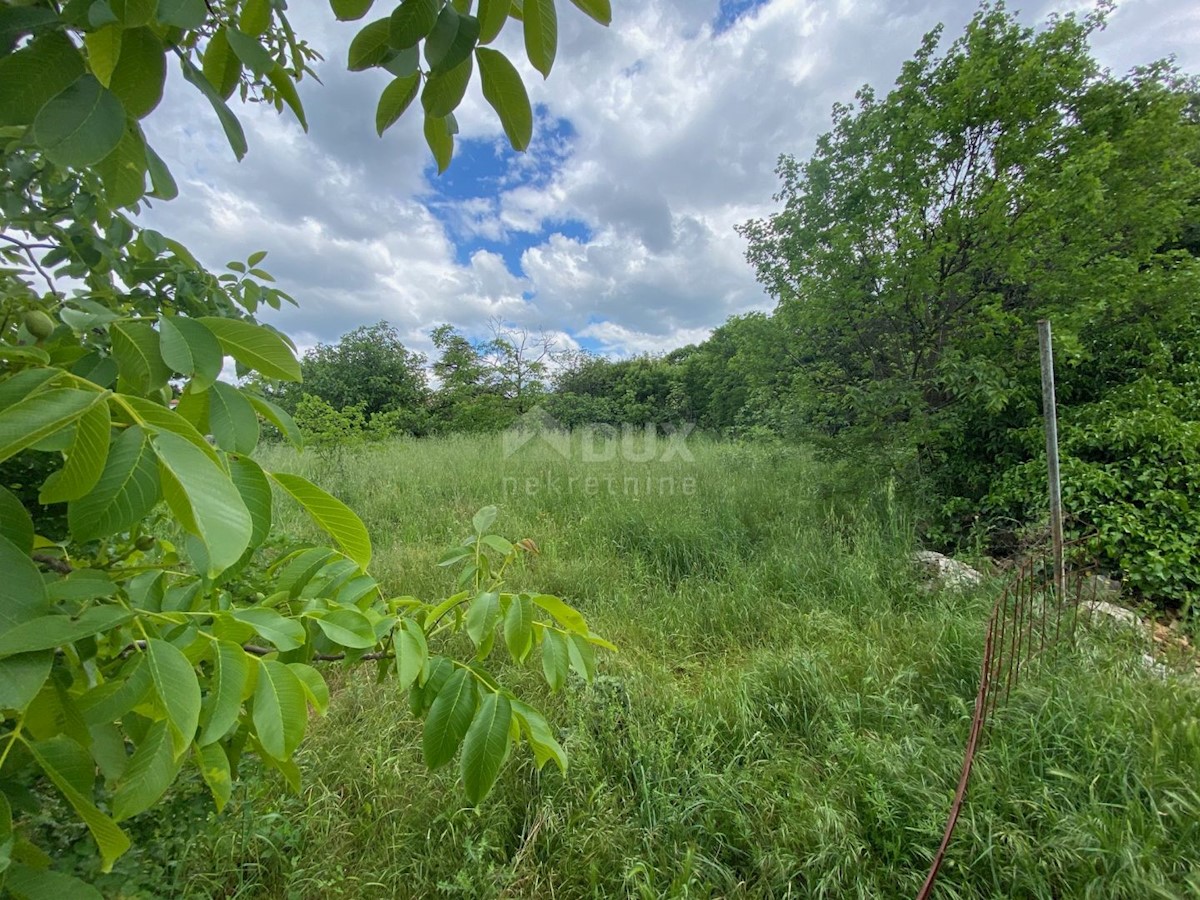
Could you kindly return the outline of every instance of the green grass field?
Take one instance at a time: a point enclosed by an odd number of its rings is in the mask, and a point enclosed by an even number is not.
[[[546,709],[570,756],[570,772],[537,771],[526,749],[513,756],[483,807],[468,809],[451,771],[426,773],[406,701],[369,666],[355,672],[329,669],[335,701],[300,750],[303,792],[291,795],[273,776],[249,774],[223,816],[205,813],[197,788],[181,790],[158,818],[158,850],[134,851],[148,867],[154,853],[183,854],[162,870],[166,895],[321,898],[340,897],[908,897],[914,895],[940,838],[967,737],[991,587],[974,595],[925,592],[905,561],[912,548],[911,529],[885,486],[840,487],[837,474],[800,451],[688,440],[689,459],[587,462],[577,441],[568,458],[537,441],[507,458],[499,437],[396,442],[324,459],[271,450],[268,463],[310,474],[361,512],[375,540],[374,572],[391,592],[436,597],[452,593],[449,574],[434,565],[445,546],[462,538],[472,512],[491,502],[502,507],[497,529],[511,538],[533,537],[543,551],[513,582],[562,595],[585,611],[593,630],[620,645],[620,654],[602,656],[598,681],[550,697],[537,672],[507,672],[508,680]],[[1141,649],[1121,639],[1092,635],[1017,693],[989,733],[937,897],[1200,897],[1200,692],[1194,683],[1145,675],[1136,664]],[[307,534],[304,521],[281,511],[293,533]]]

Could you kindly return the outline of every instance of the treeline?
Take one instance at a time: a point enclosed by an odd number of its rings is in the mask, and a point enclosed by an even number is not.
[[[688,421],[715,431],[804,441],[856,464],[862,478],[891,473],[919,500],[926,538],[946,546],[968,541],[996,552],[1017,552],[1045,520],[1045,482],[1036,322],[1050,318],[1055,331],[1065,499],[1075,534],[1090,535],[1090,550],[1132,587],[1167,604],[1191,608],[1200,598],[1200,233],[1200,88],[1165,61],[1119,76],[1098,67],[1087,45],[1108,11],[1054,18],[1037,29],[1022,26],[1001,4],[984,4],[964,34],[939,54],[940,31],[931,32],[886,97],[866,88],[834,111],[833,126],[807,161],[781,157],[779,212],[741,227],[759,279],[778,302],[773,313],[733,317],[704,342],[657,357],[612,361],[580,353],[555,356],[547,344],[510,330],[481,345],[446,326],[435,333],[434,388],[425,380],[425,361],[397,351],[393,370],[374,362],[348,382],[358,390],[390,371],[399,379],[376,393],[341,396],[322,379],[335,361],[355,358],[361,337],[385,337],[386,326],[357,331],[335,348],[318,348],[304,360],[305,388],[335,405],[358,397],[368,418],[385,413],[411,433],[503,428],[538,403],[563,425]]]
[[[263,384],[261,388],[295,417],[304,431],[316,436],[359,433],[378,436],[486,432],[507,429],[535,407],[567,429],[590,424],[692,424],[726,435],[779,428],[778,413],[790,377],[784,332],[770,316],[759,313],[731,318],[706,341],[662,355],[613,360],[581,350],[561,349],[551,336],[495,324],[491,338],[474,341],[448,323],[433,330],[433,358],[406,348],[395,329],[385,321],[351,330],[334,345],[320,344],[306,352],[301,361],[303,384]]]

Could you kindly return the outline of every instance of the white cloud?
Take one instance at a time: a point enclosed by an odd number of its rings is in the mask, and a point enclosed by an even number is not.
[[[767,305],[732,226],[771,211],[778,154],[806,155],[828,124],[830,107],[866,82],[885,92],[926,31],[942,20],[952,40],[974,10],[961,0],[775,0],[751,11],[722,33],[714,33],[716,0],[618,0],[613,28],[606,30],[564,7],[556,70],[546,82],[524,62],[516,22],[500,44],[518,64],[540,112],[533,148],[506,172],[466,191],[458,168],[452,199],[439,193],[414,109],[381,140],[374,134],[374,105],[387,75],[344,71],[345,48],[359,25],[333,23],[324,4],[293,4],[296,30],[326,55],[319,83],[301,85],[312,132],[259,106],[240,110],[251,148],[244,163],[235,163],[212,112],[192,88],[173,76],[163,108],[148,121],[149,137],[181,182],[181,198],[149,212],[147,222],[182,239],[211,266],[267,248],[267,265],[302,305],[271,318],[304,345],[333,340],[355,326],[388,318],[415,349],[429,350],[428,329],[447,320],[481,336],[493,316],[587,340],[614,354],[655,351],[699,340],[729,315]],[[1102,62],[1118,71],[1175,52],[1186,70],[1200,62],[1200,10],[1183,0],[1126,0],[1093,44]],[[458,115],[462,136],[497,142],[503,136],[475,83]],[[1080,3],[1043,1],[1025,17],[1031,23]],[[498,252],[506,242],[520,250],[520,273],[512,274]],[[554,232],[570,220],[587,224],[585,239]],[[552,127],[560,119],[570,123],[569,133]]]

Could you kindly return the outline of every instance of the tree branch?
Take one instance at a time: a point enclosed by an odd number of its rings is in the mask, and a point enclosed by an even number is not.
[[[55,249],[53,245],[26,243],[6,234],[0,233],[0,238],[14,244],[23,251],[30,264],[41,276],[46,282],[52,294],[56,297],[59,293],[53,280],[33,254],[33,249]]]

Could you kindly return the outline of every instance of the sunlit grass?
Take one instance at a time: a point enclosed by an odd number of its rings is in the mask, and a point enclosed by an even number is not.
[[[468,810],[451,772],[426,773],[406,701],[370,670],[331,673],[336,698],[299,753],[305,787],[296,797],[268,778],[252,776],[223,816],[211,819],[189,847],[177,889],[199,896],[284,897],[901,897],[915,895],[940,836],[963,757],[989,596],[925,592],[906,564],[912,533],[883,488],[825,484],[825,471],[804,453],[689,440],[690,459],[585,462],[578,442],[567,458],[538,441],[507,457],[500,438],[454,438],[378,446],[328,461],[273,449],[268,463],[310,474],[361,512],[375,540],[374,571],[391,592],[443,596],[450,577],[433,563],[482,504],[501,505],[498,529],[513,538],[532,537],[543,552],[515,581],[561,594],[583,608],[595,630],[620,644],[621,653],[602,658],[598,682],[550,697],[534,673],[506,672],[506,678],[538,700],[559,728],[572,763],[568,775],[537,771],[523,751],[512,759],[481,809]],[[1200,690],[1145,675],[1127,645],[1091,637],[1016,694],[989,735],[939,889],[938,897],[1172,897],[1200,895]],[[282,508],[284,527],[303,535],[309,525]]]

